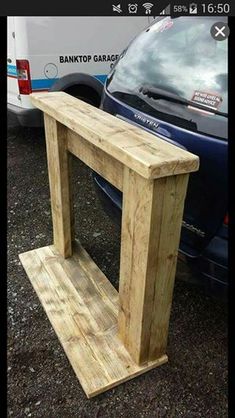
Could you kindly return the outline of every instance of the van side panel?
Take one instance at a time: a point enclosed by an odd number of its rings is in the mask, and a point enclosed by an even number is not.
[[[17,78],[16,67],[16,61],[15,38],[15,32],[14,17],[8,17],[7,32],[7,69],[7,97],[8,103],[10,103],[17,106],[21,106],[21,102],[18,97],[19,97],[19,91]]]
[[[29,52],[29,43],[30,37],[34,36],[33,32],[29,33],[28,29],[27,24],[28,17],[14,17],[15,31],[15,41],[16,59],[23,60],[28,60],[31,65],[30,59],[31,59]],[[20,104],[22,108],[27,109],[34,109],[34,107],[31,103],[31,101],[28,95],[25,95],[21,94],[20,97]],[[30,70],[31,76],[32,79],[32,74]]]
[[[49,90],[58,79],[68,74],[79,73],[92,75],[102,82],[104,82],[106,77],[119,54],[126,47],[130,40],[148,24],[148,17],[135,17],[135,19],[127,17],[25,17],[28,47],[28,57],[30,64],[32,87],[33,91],[40,91]],[[22,56],[22,52],[20,48],[17,53]]]
[[[16,59],[29,61],[32,91],[49,91],[59,85],[63,89],[65,84],[57,82],[64,77],[71,75],[75,85],[84,84],[84,74],[97,79],[97,85],[104,82],[112,66],[121,52],[128,44],[143,28],[148,26],[149,17],[119,17],[8,17],[9,30],[8,39],[12,58],[12,67],[8,66],[8,82],[8,103],[24,110],[35,109],[31,102],[29,95],[19,93],[16,69]],[[11,38],[11,32],[15,32],[15,39]]]

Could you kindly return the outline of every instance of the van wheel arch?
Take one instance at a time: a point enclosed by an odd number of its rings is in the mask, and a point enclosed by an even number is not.
[[[71,95],[87,102],[97,107],[99,107],[101,99],[103,88],[103,84],[99,80],[92,76],[87,74],[79,73],[73,73],[60,78],[52,87],[49,91],[63,91]]]

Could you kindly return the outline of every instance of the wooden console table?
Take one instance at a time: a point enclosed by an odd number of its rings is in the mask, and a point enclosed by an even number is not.
[[[121,383],[166,362],[167,358],[166,352],[168,329],[183,211],[189,173],[198,170],[199,164],[198,157],[162,140],[138,127],[132,125],[63,92],[31,94],[32,103],[44,112],[54,240],[53,245],[29,251],[20,255],[20,259],[75,372],[87,396],[92,397]],[[80,244],[73,239],[73,220],[69,173],[69,153],[77,157],[123,192],[119,294]]]

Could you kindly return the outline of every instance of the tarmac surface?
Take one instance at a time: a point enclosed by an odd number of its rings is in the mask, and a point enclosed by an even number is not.
[[[20,128],[9,119],[8,142],[8,417],[19,418],[27,417],[50,418],[113,418],[152,417],[163,418],[223,418],[227,416],[227,310],[225,305],[203,294],[201,290],[178,279],[184,272],[183,267],[178,262],[177,274],[170,323],[167,353],[169,357],[168,363],[94,398],[88,400],[84,393],[19,260],[18,255],[24,251],[52,244],[52,229],[49,191],[44,133],[42,129]],[[75,209],[75,231],[85,248],[117,289],[118,285],[120,238],[120,230],[103,211],[95,193],[89,169],[74,157],[72,174]]]

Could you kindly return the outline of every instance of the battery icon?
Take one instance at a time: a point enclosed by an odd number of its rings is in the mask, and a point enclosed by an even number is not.
[[[197,4],[195,3],[191,3],[189,6],[189,14],[197,14]]]

